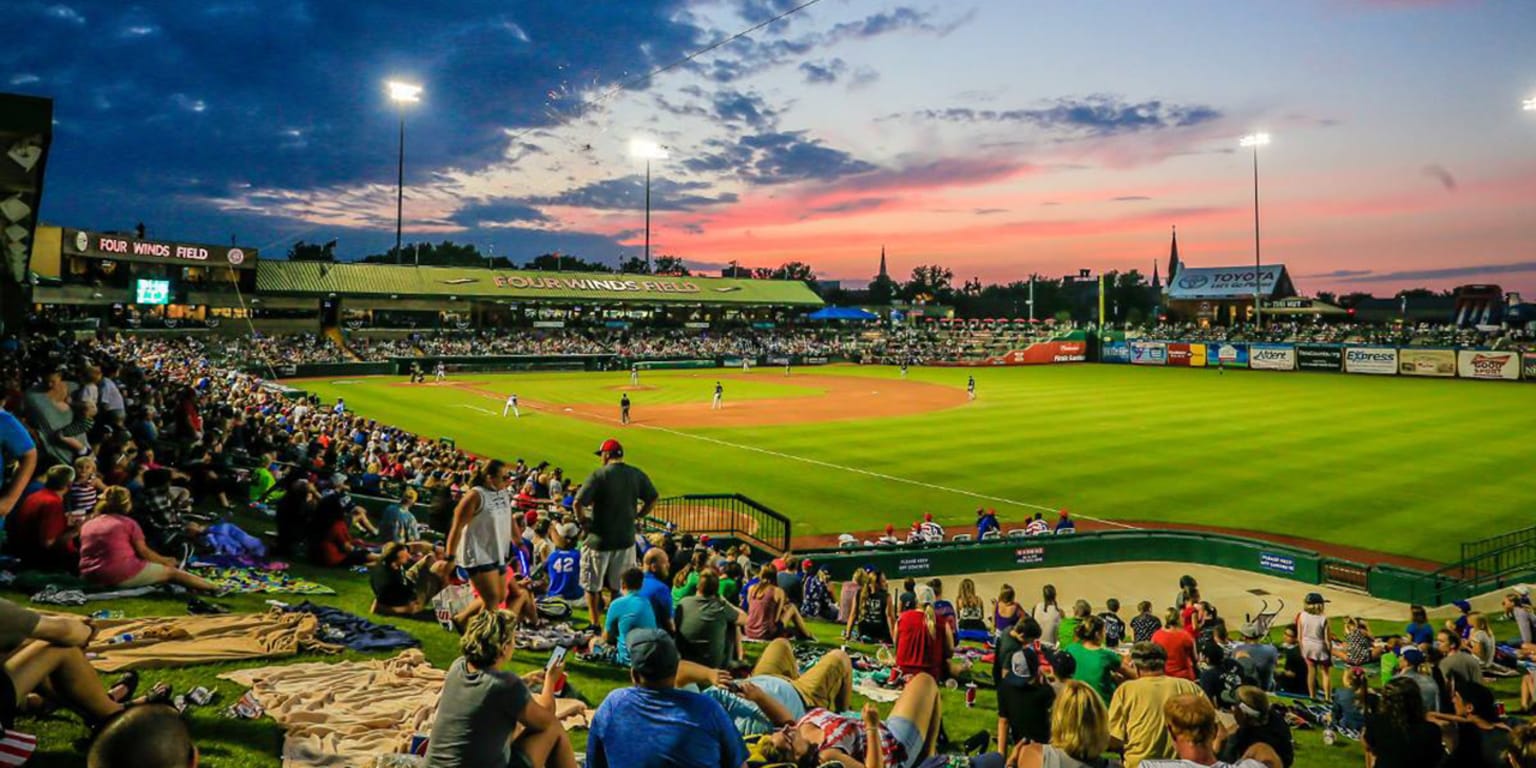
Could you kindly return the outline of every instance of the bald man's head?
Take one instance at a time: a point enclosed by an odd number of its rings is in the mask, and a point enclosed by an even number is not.
[[[645,570],[659,576],[665,576],[669,569],[669,560],[667,554],[663,549],[657,548],[652,548],[646,552],[643,558],[643,562]]]
[[[88,756],[88,768],[196,768],[198,755],[186,723],[173,708],[162,705],[145,705],[128,708],[110,719],[92,744]]]

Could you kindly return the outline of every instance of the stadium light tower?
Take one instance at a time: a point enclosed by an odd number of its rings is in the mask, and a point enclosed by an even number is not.
[[[1261,298],[1262,290],[1262,279],[1260,249],[1259,218],[1259,185],[1258,156],[1259,148],[1270,143],[1270,134],[1260,132],[1243,137],[1240,141],[1240,146],[1253,148],[1254,212],[1255,268],[1254,311],[1254,322],[1257,327],[1262,328]]]
[[[404,82],[391,80],[386,83],[390,100],[396,104],[399,112],[399,146],[397,188],[397,226],[395,250],[398,264],[403,260],[402,243],[403,213],[403,174],[405,127],[405,106],[419,102],[423,90],[422,86]]]
[[[650,166],[652,160],[662,160],[667,158],[668,154],[665,148],[653,141],[637,138],[631,140],[629,147],[630,156],[645,160],[645,230],[644,259],[647,273],[652,271],[650,242],[651,226],[651,177]]]
[[[1532,97],[1524,100],[1522,104],[1523,111],[1536,112],[1536,97]]]

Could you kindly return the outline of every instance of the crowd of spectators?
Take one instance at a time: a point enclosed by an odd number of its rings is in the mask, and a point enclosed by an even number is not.
[[[1351,322],[1321,323],[1306,321],[1271,322],[1261,328],[1248,325],[1231,326],[1201,325],[1193,323],[1166,323],[1137,327],[1134,332],[1148,338],[1200,342],[1222,342],[1361,344],[1408,347],[1479,347],[1495,349],[1525,349],[1536,340],[1536,332],[1520,328],[1502,328],[1487,330],[1450,324],[1378,325]]]

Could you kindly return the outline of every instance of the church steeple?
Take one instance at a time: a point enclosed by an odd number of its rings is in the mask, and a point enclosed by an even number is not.
[[[1168,282],[1171,285],[1175,278],[1177,272],[1181,266],[1178,253],[1176,225],[1172,229],[1172,235],[1168,268]]]
[[[879,268],[877,279],[888,280],[889,278],[887,270],[886,253],[885,248],[882,244]]]
[[[1161,284],[1159,274],[1159,263],[1154,258],[1154,271],[1151,282],[1151,289],[1157,291],[1161,289]]]

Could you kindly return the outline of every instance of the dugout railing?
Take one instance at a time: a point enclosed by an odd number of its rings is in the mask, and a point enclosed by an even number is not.
[[[680,532],[742,542],[765,554],[777,557],[790,549],[792,528],[789,518],[741,494],[689,494],[659,499],[651,511],[650,522],[652,528],[670,528]]]

